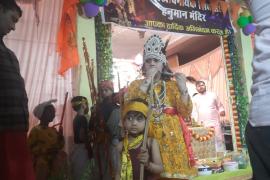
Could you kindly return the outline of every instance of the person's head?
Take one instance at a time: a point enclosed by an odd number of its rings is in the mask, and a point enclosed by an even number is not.
[[[54,100],[50,100],[37,105],[34,109],[33,114],[40,120],[41,124],[48,126],[49,123],[52,122],[55,117],[55,108],[53,104],[51,103],[56,102],[56,99],[52,99]]]
[[[146,102],[142,100],[138,99],[134,100],[132,100],[128,102],[128,103],[124,105],[122,113],[123,120],[124,122],[123,123],[125,128],[128,132],[129,135],[133,136],[137,136],[141,134],[143,134],[145,126],[147,113],[148,111],[148,107]]]
[[[52,122],[55,117],[55,111],[56,113],[55,107],[51,104],[46,106],[42,115],[40,119],[41,122],[45,124],[50,124],[48,123]]]
[[[206,92],[206,86],[204,81],[196,81],[196,90],[200,93],[202,94]]]
[[[114,94],[114,89],[113,82],[109,80],[104,80],[100,82],[99,85],[99,92],[102,98],[106,98],[112,96],[113,92]]]
[[[172,73],[168,65],[166,57],[166,49],[168,42],[164,43],[159,35],[152,35],[146,42],[144,46],[143,61],[142,71],[144,76],[150,68],[156,68],[161,74],[161,77],[167,79],[171,77],[165,74],[166,73]],[[163,73],[164,71],[164,74],[161,73]]]
[[[88,101],[86,97],[82,96],[76,96],[72,98],[71,102],[73,110],[77,112],[77,113],[82,112],[85,114],[87,114],[89,111]]]
[[[0,3],[0,37],[4,36],[10,32],[11,30],[15,30],[15,25],[18,21],[21,16],[22,16],[22,11],[20,7],[16,4],[15,0],[1,0]]]

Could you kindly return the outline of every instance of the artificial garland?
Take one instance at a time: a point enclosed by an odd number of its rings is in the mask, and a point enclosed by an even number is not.
[[[207,141],[213,137],[215,129],[213,128],[215,127],[211,127],[207,129],[209,130],[208,131],[207,134],[203,135],[200,135],[196,133],[191,129],[190,128],[190,132],[193,138],[198,141],[203,142]]]
[[[97,62],[97,76],[98,82],[99,82],[103,80],[112,80],[113,78],[113,68],[112,66],[113,62],[111,46],[111,25],[107,24],[102,24],[101,14],[99,12],[99,15],[95,17],[96,46]]]
[[[232,68],[233,80],[229,83],[233,83],[234,87],[235,94],[236,100],[236,106],[238,114],[239,127],[240,131],[241,142],[243,146],[246,146],[245,135],[245,129],[248,119],[248,109],[247,111],[248,103],[248,98],[245,93],[245,84],[244,86],[245,81],[243,77],[239,61],[238,53],[234,41],[235,38],[233,33],[231,33],[227,38],[230,54],[230,60]]]

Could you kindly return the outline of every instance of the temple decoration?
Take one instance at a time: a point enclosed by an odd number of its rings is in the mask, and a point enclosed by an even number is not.
[[[58,73],[59,74],[63,76],[64,76],[65,72],[71,68],[76,67],[79,63],[79,56],[77,44],[77,5],[79,1],[77,0],[64,0],[61,18],[60,26],[58,30],[57,39],[57,51],[61,57],[60,62],[60,67]]]
[[[256,27],[253,23],[254,19],[253,20],[253,16],[251,16],[251,13],[246,9],[244,9],[243,12],[241,12],[239,17],[237,21],[238,26],[241,28],[242,28],[242,32],[247,36],[255,32],[256,31]]]
[[[215,133],[213,132],[215,131],[214,127],[211,127],[206,130],[209,132],[205,133],[207,134],[201,135],[197,133],[191,129],[189,129],[192,136],[195,140],[202,142],[207,141],[213,137]]]
[[[96,42],[97,66],[97,76],[98,82],[99,82],[103,80],[111,80],[113,77],[113,68],[112,66],[113,62],[112,57],[111,38],[111,26],[107,24],[102,24],[101,16],[99,13],[99,15],[95,17],[96,38]]]
[[[94,3],[88,2],[89,3],[84,3],[83,6],[85,16],[89,18],[94,17],[99,13],[99,6]]]
[[[138,28],[184,33],[195,34],[209,34],[222,36],[232,29],[228,10],[233,9],[227,1],[217,0],[205,1],[207,0],[151,0],[147,1],[135,0],[126,1],[125,8],[121,8],[120,12],[113,2],[104,7],[104,22],[113,22],[123,26]],[[233,2],[232,6],[234,6]]]
[[[223,42],[225,57],[226,66],[228,79],[229,81],[229,89],[231,98],[232,110],[233,120],[235,132],[236,141],[236,145],[237,149],[241,149],[244,146],[246,146],[245,137],[245,127],[247,123],[248,117],[247,104],[248,106],[248,99],[246,95],[245,96],[244,82],[242,72],[240,66],[237,50],[234,43],[234,36],[232,33],[231,35],[223,37]]]

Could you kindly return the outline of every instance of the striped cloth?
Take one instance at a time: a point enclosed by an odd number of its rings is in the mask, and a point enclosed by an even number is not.
[[[28,131],[28,120],[29,116],[28,107],[28,100],[26,92],[25,87],[24,81],[20,73],[19,63],[14,53],[7,48],[1,42],[0,47],[0,131]]]

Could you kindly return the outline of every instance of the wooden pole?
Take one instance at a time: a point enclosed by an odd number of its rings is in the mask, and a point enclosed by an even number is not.
[[[63,108],[63,111],[62,111],[60,123],[58,123],[52,126],[52,127],[56,127],[56,126],[60,125],[60,128],[62,126],[65,112],[66,108],[67,100],[68,96],[68,92],[66,92],[65,97]]]
[[[146,148],[147,141],[148,135],[149,125],[152,114],[152,109],[151,105],[152,106],[153,90],[154,90],[153,87],[154,87],[153,84],[153,78],[151,78],[150,93],[150,101],[148,105],[148,109],[145,127],[144,132],[143,141],[142,148]],[[140,180],[143,180],[144,178],[144,164],[140,164]]]

